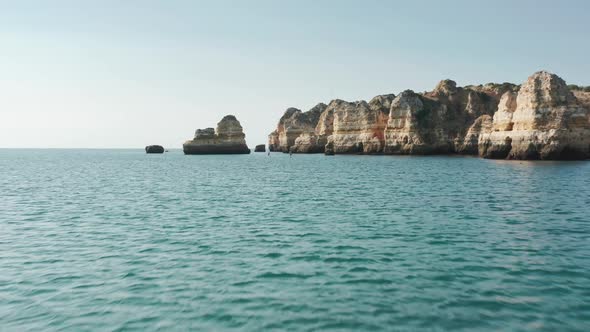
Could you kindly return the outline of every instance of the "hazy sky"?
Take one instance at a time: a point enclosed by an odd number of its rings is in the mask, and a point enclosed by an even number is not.
[[[91,0],[53,1],[0,0],[0,147],[143,147],[149,144],[161,144],[169,148],[180,148],[183,142],[192,137],[196,128],[213,127],[226,114],[235,114],[244,126],[249,146],[265,142],[285,109],[291,106],[306,110],[318,103],[337,98],[348,100],[369,99],[377,94],[396,93],[408,88],[418,91],[430,90],[443,78],[453,78],[460,85],[510,81],[520,83],[536,70],[545,69],[556,73],[570,83],[590,85],[590,1],[349,1],[257,1]]]

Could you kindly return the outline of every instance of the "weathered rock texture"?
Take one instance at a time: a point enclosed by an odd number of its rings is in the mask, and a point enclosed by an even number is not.
[[[450,80],[442,80],[433,91],[419,94],[409,90],[404,91],[392,102],[385,134],[386,139],[384,153],[389,154],[423,154],[448,153],[477,154],[479,132],[486,127],[486,116],[492,116],[496,109],[502,91],[516,89],[514,85],[508,84],[458,88],[455,82]]]
[[[590,87],[586,87],[585,90],[572,90],[573,93],[580,103],[585,108],[590,110]]]
[[[534,74],[524,83],[519,91],[515,101],[500,106],[500,110],[495,114],[491,132],[483,136],[480,145],[480,154],[485,157],[494,158],[523,159],[582,159],[587,158],[590,145],[590,119],[588,109],[583,106],[569,89],[564,81],[556,75],[542,71]],[[511,96],[505,96],[508,100]]]
[[[395,96],[394,95],[376,96],[368,103],[364,101],[348,102],[340,100],[336,100],[330,103],[330,107],[334,107],[333,114],[333,131],[328,139],[333,143],[334,149],[334,153],[350,153],[371,154],[382,153],[385,143],[384,132],[387,122],[390,105]]]
[[[269,147],[274,151],[305,153],[323,152],[329,154],[357,153],[362,154],[440,154],[452,153],[478,155],[488,158],[529,159],[581,159],[589,157],[590,139],[590,89],[578,87],[571,91],[561,78],[546,72],[538,72],[533,75],[521,86],[508,83],[458,87],[454,81],[442,80],[432,92],[416,93],[408,89],[399,95],[383,95],[375,97],[368,103],[364,101],[350,102],[335,99],[327,105],[320,104],[305,113],[293,108],[288,109],[280,120],[276,130],[269,135]]]
[[[195,135],[194,139],[187,141],[183,144],[183,149],[185,154],[249,154],[250,150],[247,146],[245,140],[245,135],[242,127],[234,115],[227,115],[218,123],[216,129],[211,128],[201,129],[197,129]]]
[[[296,139],[306,134],[313,135],[321,113],[326,109],[327,105],[320,103],[305,113],[295,108],[289,108],[280,119],[277,129],[269,135],[269,147],[270,151],[276,151],[287,152],[291,151],[304,153],[309,152],[319,152],[313,150],[316,146],[306,146],[304,140],[294,149]]]
[[[164,153],[164,147],[163,147],[159,145],[150,145],[145,147],[145,150],[147,154],[160,154]]]

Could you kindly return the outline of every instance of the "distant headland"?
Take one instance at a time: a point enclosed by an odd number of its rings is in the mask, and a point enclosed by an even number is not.
[[[459,87],[451,80],[443,80],[431,92],[417,93],[407,90],[396,96],[392,94],[376,96],[368,102],[363,101],[349,102],[341,100],[332,100],[328,105],[321,103],[306,112],[290,107],[279,120],[276,130],[270,134],[268,143],[270,151],[302,153],[349,154],[405,154],[409,155],[448,154],[478,155],[484,158],[534,160],[586,159],[590,157],[590,89],[567,85],[563,79],[546,71],[541,71],[532,75],[521,86],[509,83]]]

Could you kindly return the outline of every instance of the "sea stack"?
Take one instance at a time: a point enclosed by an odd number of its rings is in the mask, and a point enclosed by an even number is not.
[[[231,115],[227,115],[218,123],[216,129],[212,128],[197,129],[195,133],[194,139],[187,141],[183,144],[183,150],[186,155],[198,154],[249,154],[250,150],[246,144],[245,137],[242,126],[235,116]]]
[[[150,145],[145,147],[145,150],[147,154],[160,154],[164,153],[164,149],[162,146],[158,145]]]
[[[259,144],[261,145],[256,145],[254,152],[266,152],[266,148],[264,144]]]
[[[558,76],[541,70],[531,76],[521,86],[509,83],[477,85],[459,87],[454,81],[447,79],[440,81],[432,91],[419,93],[407,89],[396,96],[392,94],[377,96],[369,102],[362,101],[349,102],[337,99],[326,105],[321,103],[305,113],[290,107],[280,119],[276,129],[269,136],[269,147],[271,151],[299,153],[352,154],[407,154],[411,155],[440,154],[463,154],[495,159],[548,159],[552,160],[573,159],[586,159],[590,157],[590,88],[569,86]]]

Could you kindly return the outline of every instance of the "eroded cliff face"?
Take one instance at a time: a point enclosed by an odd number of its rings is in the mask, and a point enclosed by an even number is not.
[[[586,90],[572,90],[572,92],[582,106],[588,110],[590,110],[590,87],[587,87]]]
[[[394,97],[393,95],[376,96],[368,103],[364,101],[350,102],[339,100],[335,100],[330,104],[333,108],[333,129],[332,133],[327,139],[332,142],[334,153],[354,153],[373,154],[382,152],[384,145],[384,130],[387,123],[388,113],[389,106]]]
[[[288,151],[294,150],[294,152],[314,152],[305,148],[303,143],[294,149],[291,148],[295,145],[296,139],[303,135],[311,135],[315,133],[315,128],[322,113],[327,107],[324,103],[319,103],[307,112],[302,112],[301,110],[294,108],[289,108],[280,119],[276,130],[269,135],[269,146],[271,151],[290,152]]]
[[[488,158],[529,159],[579,159],[588,157],[590,145],[590,127],[589,123],[590,91],[579,89],[572,93],[562,79],[546,72],[537,72],[521,86],[509,83],[459,87],[452,80],[442,80],[432,92],[417,93],[407,89],[396,97],[392,95],[377,96],[368,103],[364,101],[350,102],[336,100],[305,113],[290,108],[280,120],[276,131],[269,135],[269,146],[278,146],[275,150],[305,153],[322,152],[329,154],[356,153],[369,154],[426,154],[443,153],[476,154]],[[313,116],[305,115],[313,111]]]
[[[278,123],[277,130],[269,135],[269,144],[276,144],[278,133],[279,141],[279,148],[274,151],[291,151],[295,153],[324,153],[326,145],[331,141],[331,147],[338,153],[381,153],[384,145],[384,131],[391,102],[395,95],[381,95],[374,98],[368,103],[364,101],[348,102],[341,100],[333,100],[329,105],[319,104],[308,112],[304,113],[288,110]]]
[[[276,130],[270,133],[268,137],[269,138],[268,143],[269,147],[269,151],[273,152],[278,151],[280,151],[280,144],[278,130]]]
[[[403,92],[392,102],[384,135],[385,140],[384,153],[389,154],[405,154],[424,153],[431,149],[431,137],[434,132],[430,133],[425,130],[429,125],[425,123],[428,119],[427,115],[431,115],[433,112],[432,108],[433,104],[430,100],[410,90],[407,90]]]
[[[423,154],[446,153],[477,154],[479,134],[489,124],[485,121],[495,112],[502,91],[516,89],[514,85],[509,84],[493,86],[491,85],[461,88],[452,80],[442,80],[433,91],[422,94],[418,94],[410,90],[406,90],[392,102],[387,126],[385,130],[385,143],[384,154]]]
[[[569,89],[564,81],[556,75],[542,71],[534,74],[523,84],[516,97],[515,101],[509,103],[510,95],[503,96],[499,111],[494,116],[493,124],[491,132],[482,136],[480,141],[479,150],[480,155],[487,158],[528,159],[583,159],[588,157],[590,142],[590,119],[588,110]]]
[[[217,125],[216,129],[211,128],[197,129],[195,133],[194,139],[187,141],[183,144],[183,150],[185,154],[246,154],[251,152],[246,144],[245,137],[241,123],[232,115],[227,115]]]

